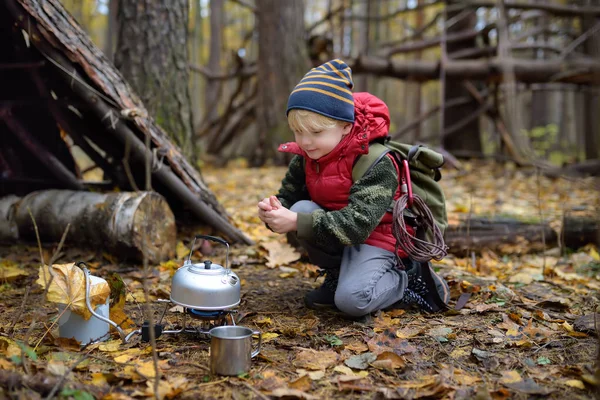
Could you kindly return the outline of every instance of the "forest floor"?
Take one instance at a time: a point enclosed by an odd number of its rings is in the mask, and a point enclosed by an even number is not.
[[[262,198],[275,193],[286,169],[274,167],[251,169],[240,163],[233,163],[224,169],[203,168],[204,178],[240,228],[256,242],[255,246],[232,246],[230,263],[241,280],[242,298],[236,318],[239,324],[262,332],[262,348],[248,373],[237,377],[212,376],[209,369],[209,338],[199,334],[161,335],[156,341],[156,358],[149,343],[141,342],[138,335],[124,345],[114,333],[111,340],[81,348],[74,342],[57,338],[57,308],[43,299],[44,292],[36,283],[41,255],[37,245],[0,246],[1,301],[0,344],[0,398],[26,398],[123,399],[151,397],[158,386],[158,398],[259,399],[273,398],[322,399],[336,398],[469,399],[591,399],[599,388],[598,356],[599,342],[595,329],[595,311],[600,302],[600,257],[596,248],[588,246],[571,253],[552,248],[543,253],[530,253],[525,245],[478,253],[464,259],[451,254],[434,267],[448,281],[452,294],[450,310],[436,314],[399,310],[382,312],[352,321],[333,310],[315,311],[304,308],[303,294],[322,283],[314,268],[285,242],[285,238],[266,229],[256,216],[256,203]],[[465,163],[460,171],[445,171],[443,181],[451,224],[468,215],[509,215],[529,219],[543,218],[559,231],[562,215],[574,208],[600,209],[597,179],[551,179],[521,171],[507,164]],[[56,264],[85,260],[95,275],[106,277],[109,272],[118,272],[129,287],[125,312],[137,327],[143,322],[142,265],[121,263],[111,255],[97,251],[63,247]],[[185,228],[180,233],[176,259],[149,267],[150,299],[169,298],[171,277],[187,253],[190,237],[200,232]],[[225,264],[224,252],[219,244],[196,251],[194,257]],[[163,322],[175,327],[180,316],[176,307],[166,312]],[[48,261],[56,249],[56,245],[42,247],[43,259]],[[152,304],[157,318],[165,306]]]

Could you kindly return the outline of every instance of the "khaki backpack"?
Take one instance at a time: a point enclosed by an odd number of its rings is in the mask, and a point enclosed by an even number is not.
[[[352,176],[354,183],[362,177],[383,157],[392,152],[400,169],[402,168],[402,160],[408,160],[413,193],[419,196],[429,208],[442,234],[448,225],[444,194],[439,182],[441,175],[439,168],[444,164],[444,158],[440,153],[421,145],[409,145],[386,139],[384,143],[376,141],[369,144],[369,153],[358,157],[352,171]],[[394,203],[391,207],[393,210]]]

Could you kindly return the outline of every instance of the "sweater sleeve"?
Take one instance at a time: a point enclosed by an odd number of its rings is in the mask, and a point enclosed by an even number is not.
[[[395,167],[389,157],[384,157],[364,176],[352,185],[350,190],[349,199],[349,204],[341,210],[333,211],[318,210],[310,214],[299,216],[298,223],[298,238],[316,241],[323,247],[345,245],[345,246],[361,244],[365,241],[380,222],[390,205],[398,185],[398,177]]]
[[[305,175],[303,157],[299,155],[295,155],[290,162],[285,176],[282,181],[280,189],[276,196],[279,199],[283,206],[289,209],[292,205],[301,200],[306,200],[310,199],[305,181]]]

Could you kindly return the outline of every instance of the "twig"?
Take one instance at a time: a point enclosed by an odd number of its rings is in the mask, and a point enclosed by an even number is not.
[[[541,198],[541,191],[540,172],[540,168],[536,167],[537,194],[538,206],[540,222],[542,238],[543,251],[542,254],[543,259],[542,272],[543,277],[547,276],[546,275],[546,245],[545,230],[543,227],[543,218]]]
[[[244,381],[239,382],[233,382],[233,381],[229,383],[231,383],[235,385],[241,384],[250,390],[260,398],[264,400],[269,400],[269,397],[266,396],[257,389],[255,388],[251,385]]]
[[[31,288],[31,286],[27,286],[25,294],[18,313],[16,315],[13,321],[9,330],[9,338],[13,338],[14,333],[16,325],[22,315],[23,315],[25,307]]]
[[[149,261],[146,249],[146,245],[148,238],[148,228],[149,226],[148,215],[153,215],[152,209],[153,205],[151,201],[150,210],[144,216],[145,222],[142,234],[142,239],[141,248],[143,256],[143,271],[142,284],[144,292],[146,317],[150,327],[149,332],[149,336],[152,352],[152,357],[155,374],[153,383],[154,397],[157,400],[159,399],[159,386],[161,374],[158,364],[158,358],[154,325],[154,318],[150,304],[150,299],[148,283],[148,278],[150,274]],[[152,153],[150,148],[151,144],[151,138],[148,133],[145,137],[145,190],[151,191],[151,180],[152,176],[151,171]]]
[[[576,39],[567,46],[560,54],[559,59],[564,60],[568,54],[574,50],[578,46],[590,37],[600,30],[600,22],[597,22],[596,24]]]

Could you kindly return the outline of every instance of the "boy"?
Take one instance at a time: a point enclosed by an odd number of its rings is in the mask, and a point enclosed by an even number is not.
[[[295,135],[295,142],[282,144],[278,150],[295,154],[277,195],[266,198],[258,203],[259,218],[277,233],[295,233],[299,242],[307,251],[311,262],[321,268],[326,274],[324,285],[304,295],[305,305],[312,309],[333,305],[351,317],[359,317],[384,308],[415,305],[428,312],[438,311],[449,301],[449,291],[446,282],[433,271],[428,263],[417,263],[408,258],[401,249],[398,254],[404,265],[398,265],[398,259],[394,253],[396,240],[392,232],[392,215],[388,208],[392,200],[401,196],[398,180],[399,168],[390,156],[384,157],[358,181],[352,183],[352,168],[358,156],[368,153],[369,142],[387,137],[390,123],[388,109],[383,101],[367,93],[352,93],[353,83],[350,69],[342,60],[336,59],[310,70],[290,94],[287,109],[288,122]]]

